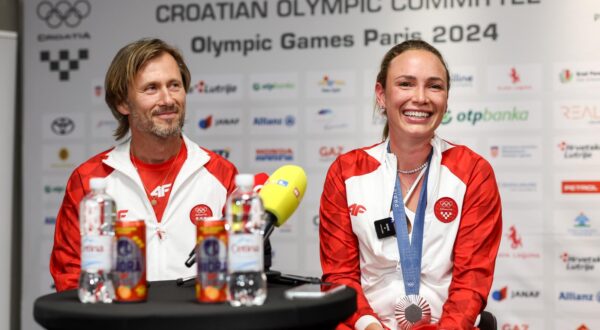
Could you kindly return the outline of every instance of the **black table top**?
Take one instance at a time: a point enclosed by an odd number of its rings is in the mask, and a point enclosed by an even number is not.
[[[34,304],[34,319],[47,329],[82,329],[91,330],[98,329],[107,330],[130,329],[170,329],[177,330],[196,329],[241,329],[333,329],[338,323],[351,315],[356,310],[356,295],[353,289],[348,288],[323,298],[287,300],[284,296],[284,291],[292,286],[269,284],[267,300],[263,306],[243,307],[231,307],[228,303],[212,304],[203,304],[196,301],[193,283],[178,287],[174,281],[151,282],[147,303],[83,304],[79,302],[76,290],[50,294],[37,298]]]

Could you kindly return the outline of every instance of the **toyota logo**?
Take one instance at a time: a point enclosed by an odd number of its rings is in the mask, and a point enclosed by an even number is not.
[[[41,20],[45,21],[48,27],[55,29],[59,27],[64,23],[68,27],[76,27],[80,24],[82,20],[88,16],[91,10],[91,6],[89,2],[85,0],[78,0],[72,4],[68,1],[62,0],[54,4],[48,1],[42,1],[37,7],[37,15]]]
[[[70,118],[64,117],[59,117],[54,120],[51,124],[51,128],[54,133],[58,135],[66,135],[71,133],[75,128],[75,123]]]

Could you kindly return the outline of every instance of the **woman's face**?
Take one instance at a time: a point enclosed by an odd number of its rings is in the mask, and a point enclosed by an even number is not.
[[[417,138],[430,139],[441,122],[447,107],[448,93],[446,73],[445,67],[435,54],[422,50],[408,50],[395,57],[390,63],[388,69],[385,89],[380,83],[376,83],[376,96],[378,105],[385,108],[389,127],[389,134],[392,139],[398,138],[411,139]]]

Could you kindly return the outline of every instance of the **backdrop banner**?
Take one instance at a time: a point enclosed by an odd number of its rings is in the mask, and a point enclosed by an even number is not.
[[[274,250],[273,268],[292,274],[319,276],[318,221],[319,200],[327,167],[339,154],[380,141],[384,120],[373,110],[375,77],[383,54],[394,44],[413,38],[425,39],[443,52],[451,73],[450,107],[438,133],[454,143],[465,144],[486,158],[495,169],[503,203],[504,228],[495,278],[486,309],[497,315],[500,329],[561,330],[600,329],[600,170],[600,2],[596,0],[561,1],[553,0],[195,0],[164,1],[156,0],[33,0],[24,2],[24,146],[23,329],[35,329],[31,303],[40,295],[54,290],[48,267],[55,221],[69,174],[79,163],[116,143],[111,136],[117,125],[104,101],[103,81],[106,69],[119,48],[141,37],[160,37],[182,50],[192,73],[192,86],[188,92],[186,134],[200,144],[230,159],[241,172],[271,172],[283,164],[294,163],[306,169],[309,180],[305,199],[296,214],[272,235]]]

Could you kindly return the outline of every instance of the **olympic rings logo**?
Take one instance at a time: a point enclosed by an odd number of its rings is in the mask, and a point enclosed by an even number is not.
[[[78,26],[84,18],[88,16],[91,10],[91,6],[89,2],[85,0],[78,0],[72,4],[65,0],[61,0],[54,4],[48,1],[43,1],[37,5],[37,15],[41,20],[45,21],[48,27],[55,29],[61,26],[63,23],[67,26],[72,28]]]
[[[453,206],[453,202],[451,201],[445,200],[440,202],[441,207],[446,208],[451,208]]]

